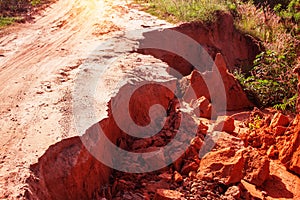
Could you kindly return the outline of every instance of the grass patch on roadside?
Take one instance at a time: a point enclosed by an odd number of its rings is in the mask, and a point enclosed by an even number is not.
[[[144,6],[145,11],[160,18],[164,19],[170,22],[189,21],[199,20],[204,21],[213,21],[214,17],[213,13],[218,10],[222,10],[227,11],[231,9],[235,9],[235,5],[227,1],[219,0],[134,0],[138,3]]]
[[[56,1],[57,0],[0,0],[0,28],[3,28],[12,24],[16,22],[25,22],[28,17],[28,15],[30,15],[36,11],[40,9],[42,9],[49,4]]]
[[[1,17],[0,15],[0,28],[2,28],[12,24],[16,21],[20,20],[19,19],[18,17]]]

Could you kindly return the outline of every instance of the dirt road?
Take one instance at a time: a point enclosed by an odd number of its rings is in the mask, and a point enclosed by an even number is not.
[[[132,4],[120,0],[116,1],[92,0],[59,0],[37,16],[32,22],[18,25],[5,30],[0,39],[0,147],[0,199],[19,199],[26,188],[25,180],[28,176],[30,164],[35,163],[50,145],[64,138],[73,136],[77,134],[72,119],[72,88],[80,66],[84,66],[87,70],[104,70],[108,60],[119,56],[123,53],[130,50],[135,41],[135,36],[123,36],[126,31],[151,27],[160,27],[168,25],[145,13],[135,10]],[[99,105],[104,105],[99,109],[103,114],[106,108],[105,104],[111,92],[107,81],[99,97],[100,101]],[[107,80],[112,82],[121,76],[116,69]],[[102,115],[98,115],[99,120]],[[92,119],[90,123],[96,120]]]

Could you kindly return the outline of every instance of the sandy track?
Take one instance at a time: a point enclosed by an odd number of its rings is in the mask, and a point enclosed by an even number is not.
[[[141,29],[142,25],[158,27],[166,24],[146,14],[127,7],[127,3],[122,1],[84,0],[59,0],[35,18],[34,22],[18,25],[7,30],[12,32],[0,37],[0,147],[0,199],[17,199],[21,198],[26,187],[25,181],[28,176],[29,165],[36,162],[49,146],[64,138],[77,135],[72,122],[72,99],[71,92],[79,65],[83,64],[95,71],[94,59],[89,58],[92,51],[115,34],[116,37],[108,43],[108,49],[99,50],[99,55],[103,60],[109,53],[113,57],[117,57],[121,53],[115,45],[126,45],[134,42],[134,39],[123,38],[124,32],[130,29]],[[109,92],[106,86],[104,90],[102,96]],[[107,94],[102,103],[104,106],[108,96]],[[102,62],[103,67],[107,62]]]
[[[58,81],[52,81],[59,77],[57,73],[69,66],[76,66],[85,55],[77,49],[79,41],[84,41],[93,29],[92,28],[95,18],[86,19],[96,13],[96,10],[103,7],[97,7],[92,5],[92,1],[59,1],[44,12],[45,13],[37,17],[34,23],[21,25],[17,27],[17,31],[5,36],[0,39],[0,48],[4,57],[1,57],[0,63],[0,99],[1,113],[0,118],[1,136],[0,143],[1,147],[0,156],[0,182],[1,186],[0,193],[0,198],[16,198],[21,191],[25,181],[29,164],[34,162],[38,156],[40,156],[47,147],[56,141],[70,134],[66,124],[62,125],[66,116],[69,111],[70,96],[68,92],[71,82],[63,84]],[[83,4],[87,2],[91,2],[91,4]]]

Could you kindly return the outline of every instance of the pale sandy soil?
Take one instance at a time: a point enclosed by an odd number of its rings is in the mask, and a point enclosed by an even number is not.
[[[106,115],[106,103],[114,92],[114,88],[122,78],[127,70],[131,68],[133,62],[140,63],[152,58],[140,55],[131,54],[127,53],[136,47],[136,40],[141,36],[141,30],[145,30],[149,27],[157,28],[170,25],[143,12],[138,11],[128,2],[120,0],[109,1],[99,0],[60,0],[35,17],[33,22],[17,25],[4,30],[0,39],[0,147],[0,199],[19,199],[26,188],[25,180],[28,176],[30,164],[37,162],[38,157],[42,155],[49,146],[65,138],[80,134],[75,127],[80,125],[74,125],[72,105],[74,82],[84,84],[95,73],[104,74],[104,78],[99,81],[98,87],[99,91],[95,97],[97,103],[95,115],[86,120],[78,130],[83,130]],[[115,62],[113,59],[126,56],[131,61],[124,64],[122,70],[117,67],[109,69],[108,63]],[[86,101],[82,96],[78,101]],[[112,66],[119,66],[117,63]]]

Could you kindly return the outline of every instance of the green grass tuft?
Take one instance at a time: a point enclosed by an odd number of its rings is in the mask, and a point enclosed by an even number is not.
[[[2,28],[12,24],[13,23],[19,19],[16,17],[1,17],[0,15],[0,28]]]
[[[31,0],[31,2],[30,2],[32,6],[36,6],[41,4],[43,2],[40,0]]]
[[[166,20],[170,22],[189,21],[194,21],[198,20],[205,21],[213,21],[214,17],[213,13],[218,10],[223,10],[225,11],[234,10],[235,8],[234,4],[229,4],[225,1],[217,0],[136,0],[137,3],[144,5],[146,11],[153,15],[157,16]]]

